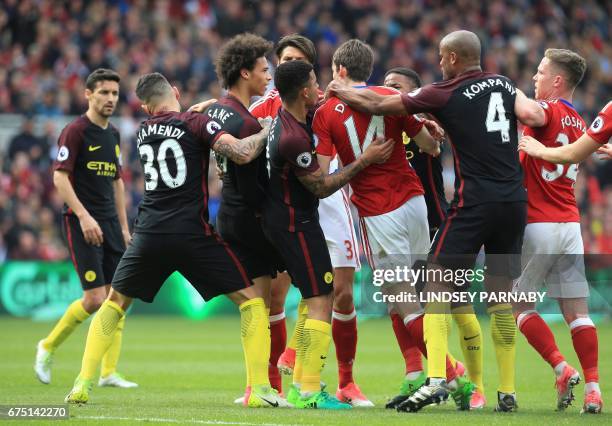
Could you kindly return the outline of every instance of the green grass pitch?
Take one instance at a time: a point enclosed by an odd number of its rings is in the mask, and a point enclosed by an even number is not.
[[[578,386],[576,403],[565,412],[555,412],[555,394],[552,371],[527,344],[523,336],[518,336],[517,359],[517,382],[519,413],[492,413],[497,376],[494,354],[490,341],[488,323],[483,320],[486,397],[489,403],[485,410],[473,412],[456,412],[452,402],[440,407],[428,407],[416,414],[394,412],[383,408],[385,400],[397,392],[403,373],[403,363],[388,319],[373,319],[360,322],[358,352],[355,367],[355,377],[365,394],[378,405],[373,409],[355,409],[348,412],[338,412],[268,409],[251,410],[236,406],[232,402],[243,390],[244,370],[239,335],[239,320],[235,316],[196,321],[174,317],[128,316],[119,371],[140,384],[139,389],[131,390],[93,387],[90,404],[70,408],[71,423],[120,425],[139,424],[306,425],[349,425],[438,424],[442,425],[571,424],[611,424],[610,414],[584,416],[578,413],[582,402],[583,383]],[[32,368],[36,342],[48,332],[52,324],[1,317],[0,322],[2,341],[0,348],[0,404],[60,404],[69,389],[79,369],[88,324],[81,326],[56,353],[52,385],[42,385],[35,378]],[[600,352],[600,378],[604,398],[611,396],[612,350],[612,322],[598,325]],[[560,347],[570,363],[579,368],[567,328],[563,323],[552,326]],[[332,345],[322,379],[334,390],[337,384],[336,369]],[[451,350],[461,358],[456,331],[452,331]],[[14,422],[10,424],[45,425],[45,421]]]

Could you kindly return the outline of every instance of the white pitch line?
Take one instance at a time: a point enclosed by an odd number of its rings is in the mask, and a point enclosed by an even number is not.
[[[179,419],[159,418],[124,417],[112,416],[76,416],[70,418],[73,419],[107,420],[132,421],[166,423],[174,423],[181,424],[185,423],[194,424],[219,425],[257,426],[310,426],[308,425],[294,425],[288,424],[266,423],[231,422],[226,421],[214,420]]]

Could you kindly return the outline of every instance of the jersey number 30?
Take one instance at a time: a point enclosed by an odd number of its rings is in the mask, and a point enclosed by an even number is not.
[[[166,139],[160,144],[156,159],[159,166],[159,172],[153,165],[155,155],[153,147],[147,144],[140,145],[138,149],[140,155],[145,162],[144,166],[145,182],[145,189],[151,191],[157,188],[160,175],[163,182],[169,188],[177,188],[185,183],[187,171],[185,158],[182,148],[176,139]],[[168,152],[171,151],[176,165],[176,175],[172,177],[167,164]]]

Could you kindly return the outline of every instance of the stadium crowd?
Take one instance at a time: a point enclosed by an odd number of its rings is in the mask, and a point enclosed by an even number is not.
[[[52,186],[50,166],[56,155],[56,142],[60,129],[55,120],[60,116],[81,114],[88,108],[83,92],[86,74],[99,67],[114,68],[122,77],[119,107],[114,122],[121,132],[129,219],[133,219],[142,194],[143,178],[134,148],[134,131],[143,114],[134,91],[138,76],[153,71],[163,72],[182,93],[181,103],[186,107],[204,98],[219,97],[221,92],[214,70],[214,60],[219,47],[234,34],[250,30],[274,42],[287,33],[299,32],[316,41],[318,82],[324,87],[331,79],[331,57],[336,46],[348,38],[357,37],[372,44],[377,56],[370,84],[381,84],[385,70],[398,66],[411,67],[421,74],[424,83],[440,79],[437,44],[441,36],[455,29],[466,28],[477,32],[484,45],[483,69],[512,77],[525,93],[533,95],[532,77],[546,47],[564,47],[577,51],[588,60],[588,72],[576,93],[575,106],[589,124],[608,99],[612,83],[612,46],[610,42],[612,5],[608,2],[529,0],[480,2],[476,0],[460,0],[451,6],[441,0],[339,0],[324,2],[281,1],[133,0],[56,1],[46,0],[3,0],[0,12],[0,112],[24,115],[22,130],[0,149],[0,259],[33,259],[60,260],[69,257],[60,233],[61,201]],[[612,253],[612,164],[590,159],[582,165],[575,191],[581,211],[585,247],[589,253]],[[211,220],[214,220],[220,189],[219,179],[211,172]],[[452,193],[452,162],[448,155],[445,161],[445,177],[449,198]],[[41,124],[42,132],[34,132],[34,118]]]

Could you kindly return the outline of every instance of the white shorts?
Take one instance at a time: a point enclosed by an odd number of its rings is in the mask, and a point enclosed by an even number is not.
[[[580,224],[576,222],[568,223],[531,223],[526,226],[524,236],[521,258],[522,273],[514,285],[514,292],[531,292],[536,291],[544,284],[547,289],[547,296],[554,298],[585,298],[589,296],[589,287],[585,276],[584,257],[584,248],[581,233]]]
[[[430,246],[430,239],[427,215],[427,207],[423,196],[419,195],[411,198],[396,210],[380,215],[360,218],[360,226],[362,242],[366,256],[372,269],[391,269],[408,267],[410,269],[416,260],[426,260]]]
[[[320,200],[318,211],[320,219],[320,224],[325,237],[333,268],[344,267],[351,267],[360,270],[359,251],[355,236],[355,232],[350,210],[348,197],[342,188],[328,197]]]

